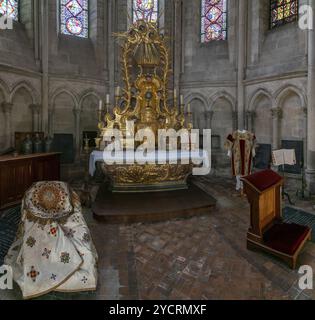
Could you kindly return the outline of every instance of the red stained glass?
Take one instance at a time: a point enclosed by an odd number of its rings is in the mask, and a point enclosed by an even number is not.
[[[293,21],[297,20],[298,14],[298,0],[271,0],[271,28],[277,27]]]
[[[202,0],[201,17],[201,42],[208,42],[216,40],[227,40],[227,0]]]

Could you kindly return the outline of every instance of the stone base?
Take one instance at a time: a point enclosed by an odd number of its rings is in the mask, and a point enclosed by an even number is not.
[[[305,171],[305,178],[307,187],[306,188],[309,195],[314,195],[315,193],[315,170],[309,170],[309,169]]]
[[[163,192],[139,193],[113,193],[109,190],[108,185],[104,184],[100,189],[95,201],[92,206],[92,210],[94,218],[102,222],[111,223],[125,223],[154,222],[177,218],[185,218],[207,214],[209,214],[216,204],[216,200],[198,187],[194,185],[189,185],[188,189],[184,190],[169,191]]]

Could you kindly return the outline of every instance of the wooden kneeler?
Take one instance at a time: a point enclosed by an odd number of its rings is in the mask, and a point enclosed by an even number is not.
[[[250,204],[250,227],[247,234],[247,249],[259,249],[276,256],[288,263],[292,269],[295,269],[298,256],[306,242],[311,239],[311,230],[309,227],[288,223],[284,223],[282,219],[281,196],[281,188],[283,184],[283,178],[272,170],[264,170],[243,178],[244,186],[244,190]]]

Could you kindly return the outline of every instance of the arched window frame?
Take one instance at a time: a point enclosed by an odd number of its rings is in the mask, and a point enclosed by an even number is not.
[[[90,0],[84,0],[87,2],[87,6],[83,10],[84,13],[86,17],[86,25],[82,27],[85,31],[81,34],[79,34],[71,33],[68,29],[67,31],[66,21],[64,21],[63,16],[63,10],[65,10],[65,6],[72,0],[58,0],[58,10],[59,24],[58,22],[59,29],[59,33],[63,35],[85,39],[88,39],[90,35],[90,23],[89,19],[90,13]],[[75,15],[72,16],[75,17]]]
[[[4,5],[8,5],[6,4],[11,3],[11,5],[12,5],[17,9],[15,10],[16,14],[14,15],[9,15],[8,17],[13,19],[13,21],[19,22],[20,16],[20,0],[5,0],[1,3]],[[0,16],[2,15],[4,14],[0,14]],[[7,14],[6,12],[5,15]]]
[[[209,22],[209,26],[217,24],[215,23],[211,23],[206,17],[205,9],[206,5],[209,5],[210,7],[208,11],[212,8],[216,6],[216,5],[213,1],[215,0],[201,0],[200,3],[200,37],[201,43],[209,43],[213,41],[226,41],[228,37],[228,0],[218,0],[223,3],[222,4],[222,13],[219,18],[223,17],[222,18],[220,35],[216,38],[212,39],[207,39],[206,36],[205,23],[207,19]],[[217,18],[216,22],[219,20]]]
[[[165,11],[165,0],[157,0],[158,5],[157,6],[157,17],[158,21],[157,22],[160,29],[163,29],[164,27],[165,21],[164,23]],[[128,21],[128,29],[134,20],[134,5],[133,0],[128,0],[128,10],[129,14]]]
[[[299,13],[299,0],[282,0],[281,4],[279,0],[270,0],[270,29],[273,29],[278,27],[292,22],[297,21]],[[288,10],[288,15],[286,16],[282,16],[281,18],[281,11],[282,13],[286,10]],[[285,6],[289,6],[286,9]],[[275,16],[278,15],[278,17]]]

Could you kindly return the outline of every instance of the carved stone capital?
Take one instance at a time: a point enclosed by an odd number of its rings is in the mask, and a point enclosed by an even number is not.
[[[80,118],[81,112],[81,110],[79,109],[73,109],[73,113],[76,118]]]
[[[256,118],[256,112],[252,111],[247,111],[246,114],[247,119],[252,119]]]
[[[40,114],[41,106],[38,104],[32,104],[30,105],[29,106],[29,107],[34,115],[36,114],[38,115]]]
[[[205,115],[206,120],[212,120],[213,119],[214,111],[207,111],[206,110]]]
[[[272,108],[271,110],[272,118],[275,119],[281,119],[283,115],[283,113],[282,109],[277,107],[278,108]]]
[[[12,103],[4,102],[1,104],[1,108],[4,113],[11,113],[12,111],[13,105]]]

